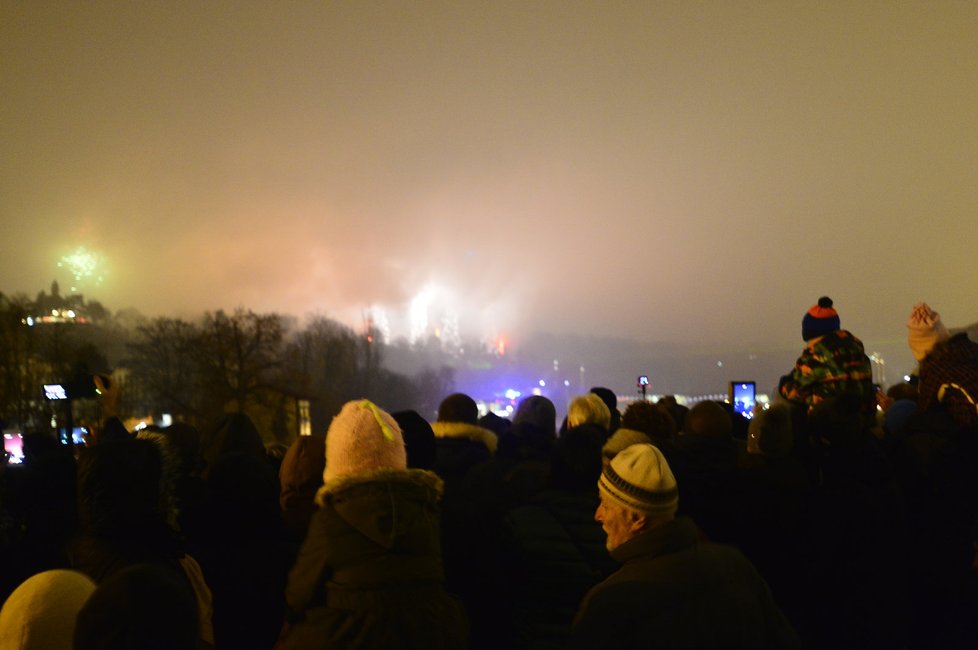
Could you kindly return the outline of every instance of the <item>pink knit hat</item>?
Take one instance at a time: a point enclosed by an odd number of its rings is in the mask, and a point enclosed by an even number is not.
[[[923,360],[936,344],[949,338],[949,332],[943,324],[938,313],[930,309],[926,303],[918,303],[913,308],[907,323],[908,331],[908,344],[914,356],[918,362]]]
[[[407,469],[407,464],[405,447],[400,428],[393,417],[366,399],[346,403],[338,415],[334,417],[326,435],[326,465],[324,473],[324,483],[329,483],[345,476],[365,474],[382,469]]]

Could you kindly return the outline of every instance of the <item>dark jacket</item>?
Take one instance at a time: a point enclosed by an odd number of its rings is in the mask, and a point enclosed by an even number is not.
[[[467,628],[461,604],[444,590],[440,548],[438,500],[443,482],[430,472],[421,470],[381,470],[362,476],[348,477],[327,485],[317,498],[321,506],[314,516],[297,561],[290,574],[285,598],[295,623],[285,639],[283,648],[464,648]]]
[[[572,622],[580,601],[591,588],[612,573],[619,566],[608,554],[605,546],[606,536],[594,514],[599,502],[597,491],[574,491],[551,489],[539,493],[529,504],[513,509],[502,520],[502,572],[508,589],[499,600],[506,609],[497,624],[510,624],[508,648],[565,648]]]
[[[764,648],[800,648],[796,635],[774,602],[766,584],[751,564],[733,547],[709,543],[698,543],[696,527],[690,519],[681,517],[643,533],[612,550],[612,556],[623,563],[622,568],[589,592],[582,603],[575,620],[571,647],[576,648]]]

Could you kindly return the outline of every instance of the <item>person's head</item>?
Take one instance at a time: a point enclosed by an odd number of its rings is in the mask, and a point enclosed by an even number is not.
[[[915,401],[919,398],[918,385],[908,382],[900,382],[889,387],[885,393],[887,397],[894,401],[905,400],[910,400]]]
[[[598,395],[608,408],[611,416],[611,423],[609,429],[609,433],[614,433],[620,425],[620,413],[617,407],[618,398],[614,391],[608,388],[599,386],[597,387],[592,387],[589,392]]]
[[[222,455],[238,452],[252,455],[258,458],[265,459],[266,455],[263,439],[255,424],[248,415],[238,412],[224,414],[202,442],[202,452],[205,465],[204,474],[208,474]]]
[[[656,404],[643,400],[637,400],[628,405],[622,417],[622,427],[643,432],[653,439],[673,439],[676,433],[676,425],[671,414],[666,409],[665,405]]]
[[[529,424],[535,427],[551,438],[556,437],[556,409],[552,401],[545,397],[538,395],[534,395],[521,400],[513,419],[514,426],[522,424]]]
[[[137,648],[148,650],[194,650],[198,646],[199,626],[196,595],[182,571],[157,564],[135,564],[115,572],[100,583],[78,614],[75,630],[75,648],[81,650],[112,650],[124,648]]]
[[[731,436],[733,427],[730,415],[721,405],[714,401],[706,400],[698,403],[691,408],[685,417],[684,434],[720,438],[726,438]]]
[[[597,395],[593,393],[589,393],[574,398],[568,408],[567,417],[567,427],[571,428],[588,423],[597,424],[606,431],[610,428],[611,413],[604,401]]]
[[[807,311],[802,320],[802,332],[803,340],[808,341],[839,330],[841,326],[839,315],[833,307],[833,301],[827,295],[819,298],[818,302]]]
[[[166,531],[171,497],[165,490],[163,457],[159,446],[150,440],[133,439],[105,442],[86,449],[79,457],[78,472],[79,516],[81,528],[86,534],[105,539],[153,540]]]
[[[592,490],[602,470],[602,457],[601,452],[605,431],[601,426],[593,423],[586,423],[566,430],[557,440],[551,459],[551,485],[558,489],[574,491]]]
[[[607,465],[616,455],[631,445],[640,444],[651,444],[652,442],[648,435],[642,432],[622,427],[609,437],[602,447],[602,453],[603,465]]]
[[[600,503],[595,513],[595,519],[600,522],[607,536],[606,547],[611,551],[643,532],[666,523],[674,518],[678,505],[678,490],[674,476],[664,456],[653,444],[637,444],[624,449],[604,468],[598,482]]]
[[[894,402],[886,412],[884,419],[884,429],[887,434],[897,436],[902,434],[906,428],[909,421],[919,410],[918,404],[915,400],[905,399],[899,399]]]
[[[496,434],[497,437],[501,437],[509,433],[513,423],[508,419],[489,411],[484,416],[480,417],[478,422],[480,426]]]
[[[349,402],[344,405],[339,414],[334,417],[326,435],[326,464],[324,472],[325,487],[329,489],[330,483],[344,477],[368,474],[375,471],[388,469],[403,470],[407,468],[407,459],[405,445],[399,425],[393,417],[368,400],[363,399]]]
[[[400,426],[405,443],[408,467],[422,469],[431,469],[434,465],[436,457],[436,440],[431,426],[417,411],[410,410],[392,413],[392,416]]]
[[[748,428],[747,449],[749,453],[762,455],[770,457],[783,457],[789,454],[793,446],[794,440],[792,426],[792,415],[790,406],[783,402],[776,402],[766,409],[758,410],[750,422]]]
[[[194,426],[181,422],[175,422],[161,430],[179,454],[181,461],[181,470],[185,476],[195,473],[200,467],[201,459],[201,434]]]
[[[299,435],[288,449],[279,468],[279,506],[282,519],[287,531],[294,540],[304,539],[311,519],[316,509],[315,496],[323,482],[323,471],[325,467],[325,439],[319,436],[309,435]]]
[[[477,403],[469,396],[462,393],[455,393],[445,398],[439,406],[438,410],[437,421],[442,422],[458,422],[477,425],[479,416]]]
[[[950,334],[942,322],[939,314],[931,309],[926,303],[919,303],[913,307],[912,311],[907,323],[908,333],[908,344],[915,358],[918,362],[923,360],[939,342],[948,340]]]
[[[74,571],[58,569],[41,572],[27,579],[12,592],[0,610],[0,647],[11,650],[69,650],[72,646],[77,615],[96,588],[95,584],[87,575]]]

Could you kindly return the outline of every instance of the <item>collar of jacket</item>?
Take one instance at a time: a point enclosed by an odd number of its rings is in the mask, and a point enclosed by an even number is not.
[[[635,559],[644,557],[653,558],[670,553],[674,553],[694,545],[698,540],[698,533],[696,525],[690,518],[681,516],[667,523],[640,534],[609,552],[615,560],[623,564]]]
[[[481,443],[494,455],[496,451],[498,441],[496,435],[491,431],[482,427],[462,422],[447,422],[437,421],[431,424],[435,438],[446,439],[466,439]]]

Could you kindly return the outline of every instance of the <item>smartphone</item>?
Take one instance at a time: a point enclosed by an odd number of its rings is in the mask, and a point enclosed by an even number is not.
[[[744,417],[751,418],[756,401],[756,386],[755,382],[734,381],[729,384],[729,400],[733,407],[734,412],[739,414]]]
[[[7,455],[7,464],[19,464],[23,462],[24,455],[23,450],[23,442],[21,433],[3,433],[4,443],[4,448]]]
[[[638,386],[648,386],[649,384],[649,380],[648,376],[643,375],[638,377]]]
[[[73,427],[70,437],[66,429],[59,429],[59,439],[63,445],[82,445],[86,444],[85,436],[89,433],[87,427]]]
[[[63,384],[44,384],[44,389],[45,397],[50,400],[64,400],[68,398],[67,389]]]

